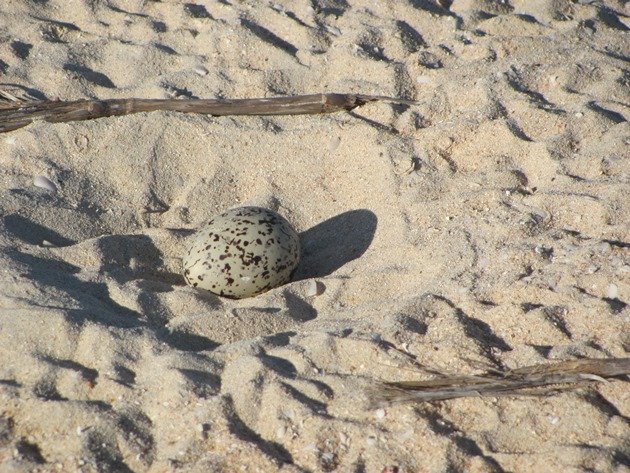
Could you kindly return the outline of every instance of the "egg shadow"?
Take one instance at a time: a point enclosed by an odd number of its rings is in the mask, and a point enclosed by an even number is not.
[[[347,263],[362,256],[369,247],[375,234],[378,219],[374,213],[366,209],[359,209],[346,212],[331,218],[301,233],[300,238],[302,249],[301,261],[292,280],[296,281],[327,276]]]

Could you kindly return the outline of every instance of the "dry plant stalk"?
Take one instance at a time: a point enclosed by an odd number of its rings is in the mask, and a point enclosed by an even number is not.
[[[607,359],[585,359],[566,361],[550,364],[540,364],[507,371],[489,371],[477,376],[442,376],[429,380],[380,383],[369,390],[368,395],[371,407],[379,407],[408,402],[420,402],[446,400],[462,397],[544,395],[568,389],[572,389],[595,382],[605,382],[607,378],[617,377],[630,374],[630,358],[611,358]]]
[[[17,129],[27,125],[36,120],[44,120],[50,122],[67,122],[125,115],[142,112],[149,112],[158,110],[205,114],[214,116],[237,115],[289,115],[330,113],[340,111],[350,111],[369,102],[382,101],[403,104],[416,104],[412,101],[382,96],[354,94],[318,94],[268,98],[234,99],[147,99],[134,98],[121,99],[62,101],[25,101],[0,90],[0,111],[0,133]]]

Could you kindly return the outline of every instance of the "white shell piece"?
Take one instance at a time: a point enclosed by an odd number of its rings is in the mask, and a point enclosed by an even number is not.
[[[57,193],[57,189],[55,185],[51,180],[44,176],[40,175],[39,175],[34,178],[33,183],[35,186],[49,191],[53,193]]]

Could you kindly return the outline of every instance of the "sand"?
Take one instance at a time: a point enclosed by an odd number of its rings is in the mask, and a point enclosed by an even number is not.
[[[287,117],[210,117],[161,112],[70,123],[36,123],[0,136],[0,471],[251,472],[629,471],[630,391],[623,380],[542,398],[477,398],[369,409],[364,391],[378,380],[427,379],[420,364],[447,373],[473,374],[485,366],[515,367],[582,357],[625,357],[630,350],[630,265],[629,104],[630,6],[622,1],[342,0],[284,1],[12,0],[0,2],[0,88],[22,98],[240,98],[328,92],[388,95],[419,101],[414,106],[371,103],[351,113]],[[282,213],[301,234],[305,253],[294,282],[254,298],[230,301],[185,286],[180,260],[190,234],[211,216],[238,205],[260,205]],[[37,175],[51,179],[56,191],[34,186]],[[313,281],[324,293],[312,296]]]

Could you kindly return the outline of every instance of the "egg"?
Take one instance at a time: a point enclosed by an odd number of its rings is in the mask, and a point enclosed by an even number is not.
[[[254,296],[289,282],[299,262],[301,250],[299,236],[287,220],[273,210],[257,207],[240,207],[228,211],[212,219],[195,234],[183,258],[184,277],[187,283],[195,288],[204,289],[221,296],[238,299]]]

